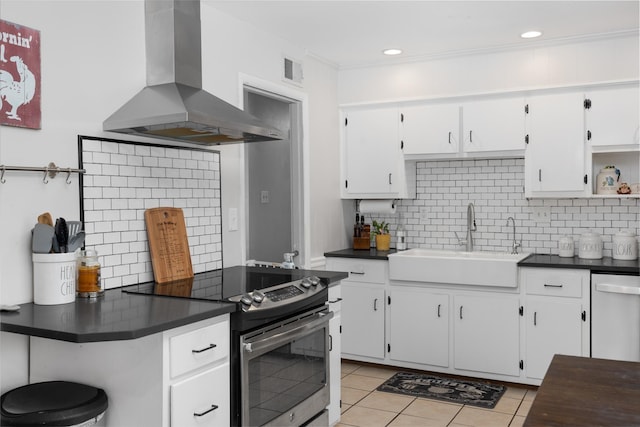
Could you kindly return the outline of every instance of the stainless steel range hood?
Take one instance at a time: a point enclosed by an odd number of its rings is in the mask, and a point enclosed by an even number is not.
[[[145,30],[147,86],[103,122],[103,129],[107,131],[202,144],[213,144],[262,141],[284,139],[283,133],[245,112],[205,91],[202,86],[200,0],[145,0]]]

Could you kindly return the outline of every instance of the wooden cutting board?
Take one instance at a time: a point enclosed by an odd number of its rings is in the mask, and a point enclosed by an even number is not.
[[[157,283],[165,283],[194,277],[183,211],[179,208],[160,207],[145,210],[145,220],[152,264],[154,274],[154,278]]]

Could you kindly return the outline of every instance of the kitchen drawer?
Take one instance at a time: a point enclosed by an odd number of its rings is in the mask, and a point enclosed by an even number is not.
[[[328,294],[328,299],[329,309],[333,312],[338,314],[341,310],[342,301],[341,294],[341,285],[339,284],[335,285],[335,284],[329,287]]]
[[[170,393],[170,414],[172,427],[210,426],[214,427],[230,425],[230,369],[227,363],[184,380],[171,386]]]
[[[343,258],[329,258],[327,261],[327,270],[349,272],[349,278],[343,280],[343,282],[352,282],[375,283],[385,284],[387,280],[387,268],[388,262],[380,260],[349,259]]]
[[[221,322],[216,324],[200,328],[193,331],[171,337],[169,342],[170,350],[170,370],[172,378],[198,368],[222,359],[228,357],[229,351],[229,322]]]
[[[526,295],[533,295],[556,296],[562,297],[579,298],[583,297],[583,292],[588,292],[587,286],[589,283],[590,275],[588,270],[562,269],[558,269],[552,268],[548,269],[542,268],[522,268],[522,277]]]

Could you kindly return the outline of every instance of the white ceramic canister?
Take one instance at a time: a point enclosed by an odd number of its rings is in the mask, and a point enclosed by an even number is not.
[[[579,258],[590,259],[601,259],[603,256],[603,243],[601,238],[599,234],[590,231],[581,235],[579,242]]]
[[[574,241],[572,236],[564,235],[566,236],[561,236],[558,242],[559,254],[557,254],[561,257],[574,257],[575,248],[574,245]]]
[[[69,303],[74,302],[76,297],[76,263],[74,253],[32,253],[33,267],[33,281],[34,303],[40,305],[51,305]]]
[[[638,242],[635,233],[630,230],[621,230],[613,236],[613,240],[612,255],[613,259],[624,260],[636,260],[638,257]]]
[[[596,182],[596,194],[607,195],[616,195],[619,187],[620,170],[613,166],[606,166],[599,171],[601,172],[597,175]]]

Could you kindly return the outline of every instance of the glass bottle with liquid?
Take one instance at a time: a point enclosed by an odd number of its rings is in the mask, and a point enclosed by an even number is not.
[[[79,250],[76,254],[76,273],[77,277],[76,284],[76,297],[93,298],[98,297],[104,293],[101,278],[101,266],[98,257],[97,251],[93,250]]]

